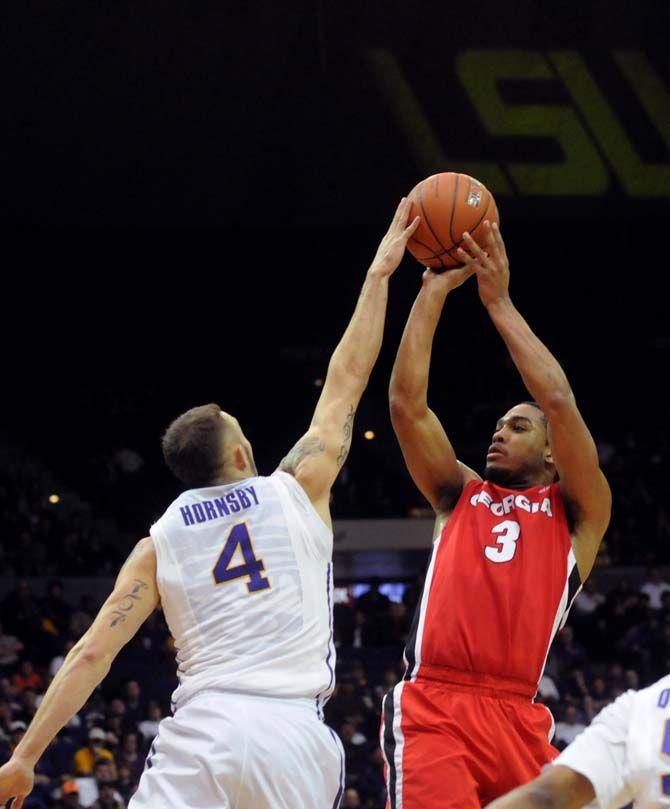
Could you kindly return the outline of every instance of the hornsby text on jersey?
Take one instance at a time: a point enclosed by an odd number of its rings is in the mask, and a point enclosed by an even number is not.
[[[228,516],[250,508],[259,505],[259,501],[254,486],[245,486],[233,490],[222,497],[201,500],[202,502],[179,507],[185,527]]]

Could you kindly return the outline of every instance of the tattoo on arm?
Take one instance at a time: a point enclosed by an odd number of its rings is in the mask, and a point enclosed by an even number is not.
[[[317,436],[306,436],[296,443],[296,444],[280,463],[279,469],[290,474],[295,474],[300,463],[304,458],[325,452],[325,443]]]
[[[342,467],[348,455],[351,444],[352,436],[353,424],[355,413],[354,405],[351,405],[344,424],[343,429],[344,440],[337,458],[338,469]]]
[[[133,583],[131,591],[124,595],[119,605],[112,614],[112,620],[109,627],[114,627],[120,623],[125,622],[128,613],[133,609],[135,602],[141,600],[142,596],[140,595],[141,591],[148,589],[148,585],[143,580],[135,579]]]

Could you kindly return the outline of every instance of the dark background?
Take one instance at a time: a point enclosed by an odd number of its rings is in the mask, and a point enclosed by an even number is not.
[[[632,432],[644,458],[669,442],[663,389],[670,348],[667,320],[668,266],[665,244],[670,188],[661,172],[653,195],[631,194],[591,133],[608,175],[607,188],[599,195],[524,195],[508,171],[510,163],[561,164],[565,157],[555,137],[490,135],[457,78],[454,60],[466,49],[520,49],[546,55],[567,49],[580,55],[644,164],[670,165],[668,144],[612,61],[618,49],[640,51],[666,90],[670,85],[667,54],[668,6],[665,2],[627,3],[480,3],[475,9],[439,4],[293,2],[240,5],[118,2],[109,8],[32,1],[12,9],[9,28],[10,96],[3,238],[5,250],[4,431],[96,504],[123,515],[127,531],[143,531],[176,491],[161,464],[158,439],[167,422],[188,406],[212,400],[238,416],[252,441],[261,471],[270,471],[307,426],[329,356],[350,316],[368,264],[399,198],[431,170],[447,170],[484,160],[501,166],[507,189],[496,192],[512,265],[512,296],[524,315],[563,362],[594,435],[618,448]],[[434,352],[431,398],[465,460],[479,469],[492,427],[501,410],[526,395],[471,285],[450,299]],[[385,392],[395,351],[421,272],[409,256],[393,281],[384,349],[361,407],[349,470],[359,492],[335,494],[336,516],[403,515],[421,500],[410,485],[390,429]],[[371,48],[392,52],[436,134],[446,162],[436,167],[400,125],[369,67]],[[590,130],[561,80],[499,82],[506,104],[571,108]],[[137,451],[145,463],[119,503],[103,499],[99,470],[121,446]],[[370,443],[359,438],[370,427],[378,436]],[[410,120],[409,132],[420,133],[422,122]]]

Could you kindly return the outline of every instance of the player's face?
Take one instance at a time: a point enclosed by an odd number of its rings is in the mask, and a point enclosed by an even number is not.
[[[547,429],[543,414],[539,409],[529,405],[521,404],[512,408],[497,422],[491,445],[487,451],[485,478],[501,485],[534,485],[544,481],[547,469],[547,464],[551,464],[551,455],[547,439]]]
[[[253,475],[257,475],[257,470],[253,455],[253,451],[250,443],[244,434],[237,418],[221,410],[221,416],[224,420],[226,425],[225,437],[225,452],[227,453],[235,450],[236,447],[240,447],[246,458],[247,463]]]

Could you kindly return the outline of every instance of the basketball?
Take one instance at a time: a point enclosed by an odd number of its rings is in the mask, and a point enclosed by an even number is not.
[[[433,175],[419,182],[408,195],[412,205],[408,221],[412,221],[417,216],[421,217],[421,222],[409,241],[407,246],[412,255],[423,265],[440,272],[462,266],[456,251],[463,243],[463,232],[467,231],[480,246],[484,247],[485,239],[484,220],[499,223],[499,215],[495,201],[489,190],[479,181],[467,175],[451,172],[446,172]]]

